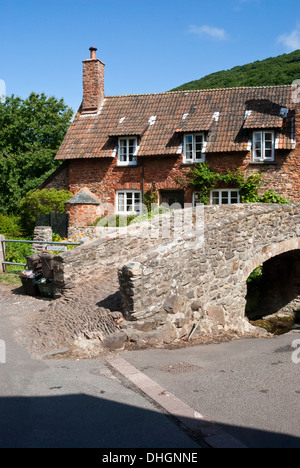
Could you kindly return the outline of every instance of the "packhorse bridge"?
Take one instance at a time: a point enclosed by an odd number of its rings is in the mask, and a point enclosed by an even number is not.
[[[93,288],[105,291],[104,283],[118,281],[123,320],[118,328],[129,339],[137,343],[153,345],[172,342],[195,333],[195,335],[213,333],[219,330],[249,331],[251,326],[245,315],[247,299],[247,279],[254,269],[263,264],[265,274],[264,291],[260,306],[265,308],[265,314],[280,311],[300,309],[300,204],[239,204],[237,205],[205,206],[200,213],[203,224],[198,223],[195,209],[190,208],[183,210],[191,224],[188,231],[176,225],[178,212],[165,213],[148,222],[132,226],[124,233],[117,230],[106,231],[102,238],[56,257],[54,262],[56,295],[58,302],[69,296],[80,286],[83,292],[87,278],[97,278]],[[166,225],[171,235],[166,235]]]

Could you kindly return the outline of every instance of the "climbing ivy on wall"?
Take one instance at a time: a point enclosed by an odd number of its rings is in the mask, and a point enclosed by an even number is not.
[[[199,163],[187,173],[187,177],[186,180],[177,180],[177,182],[184,186],[190,187],[194,191],[200,192],[202,201],[205,205],[209,203],[209,193],[212,189],[225,187],[232,188],[236,188],[239,190],[242,203],[253,203],[257,202],[268,203],[291,203],[283,197],[276,194],[273,190],[265,191],[260,197],[258,193],[262,181],[262,174],[253,174],[248,177],[247,178],[239,168],[234,171],[227,170],[225,174],[221,174],[215,171],[208,166],[207,163]]]

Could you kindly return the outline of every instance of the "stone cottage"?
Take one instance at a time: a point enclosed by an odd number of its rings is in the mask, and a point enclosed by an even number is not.
[[[67,205],[70,217],[70,226],[83,226],[102,215],[113,213],[124,214],[140,212],[144,192],[155,189],[160,202],[175,203],[196,203],[200,194],[184,188],[178,182],[197,163],[206,161],[210,167],[220,172],[240,168],[247,175],[263,170],[266,190],[272,189],[293,202],[300,202],[300,155],[299,151],[300,127],[300,94],[294,85],[262,87],[249,87],[117,96],[104,96],[104,63],[96,57],[96,48],[90,47],[90,59],[83,60],[83,100],[56,156],[63,164],[41,186],[70,190],[75,196]],[[210,204],[238,203],[240,199],[238,190],[232,186],[210,192]]]

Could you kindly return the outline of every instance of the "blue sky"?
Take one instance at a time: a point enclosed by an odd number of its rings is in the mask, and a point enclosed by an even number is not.
[[[87,0],[0,0],[0,78],[5,82],[7,96],[12,94],[25,98],[33,91],[61,98],[75,111],[79,107],[82,95],[82,60],[89,58],[89,46],[98,47],[97,55],[105,64],[105,95],[112,95],[160,92],[169,90],[186,82],[200,78],[210,73],[289,52],[300,48],[300,0]]]

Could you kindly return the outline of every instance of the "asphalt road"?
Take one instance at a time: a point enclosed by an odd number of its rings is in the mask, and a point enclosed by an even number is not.
[[[0,338],[6,345],[5,363],[0,363],[0,448],[42,447],[149,448],[197,449],[205,445],[200,437],[192,439],[186,431],[167,416],[164,407],[157,404],[136,386],[124,377],[113,371],[106,361],[106,356],[100,359],[88,360],[53,359],[43,360],[33,359],[24,348],[15,341],[14,334],[18,324],[18,314],[28,308],[29,302],[17,297],[14,302],[1,300]],[[205,345],[173,350],[122,351],[116,355],[140,371],[141,383],[149,381],[159,384],[164,389],[162,394],[171,395],[219,426],[224,433],[234,437],[248,448],[300,448],[300,407],[299,354],[291,345],[300,336],[299,331],[271,339],[248,339],[213,345]]]
[[[221,426],[223,430],[237,438],[250,448],[300,448],[300,335],[298,331],[269,339],[246,339],[226,343],[205,345],[176,350],[151,350],[140,352],[127,352],[122,356],[137,368],[174,394],[210,420]],[[299,340],[296,348],[291,347],[294,340]]]

